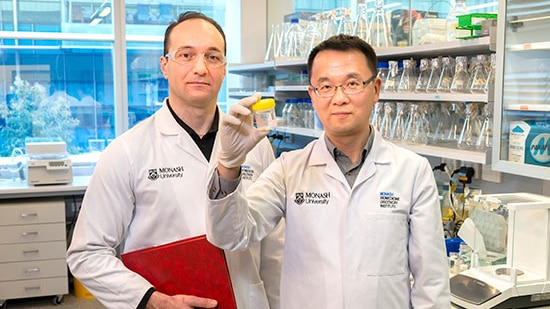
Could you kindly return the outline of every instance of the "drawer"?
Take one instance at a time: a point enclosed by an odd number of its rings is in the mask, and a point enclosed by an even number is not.
[[[27,224],[42,223],[65,222],[65,205],[64,200],[45,200],[46,201],[10,202],[6,204],[0,203],[0,226],[14,225]]]
[[[39,242],[46,241],[65,240],[66,234],[65,236],[66,230],[65,223],[51,223],[49,224],[21,225],[11,226],[0,226],[0,244],[20,243]]]
[[[24,262],[4,263],[0,263],[0,282],[27,279],[35,279],[59,277],[67,277],[67,265],[65,259],[58,259],[56,260],[48,260]]]
[[[68,294],[68,277],[59,277],[57,278],[36,279],[0,282],[0,299],[10,299],[44,296],[63,295]]]
[[[0,263],[11,262],[29,261],[53,259],[65,259],[67,246],[65,240],[60,241],[20,244],[10,244],[0,245]]]

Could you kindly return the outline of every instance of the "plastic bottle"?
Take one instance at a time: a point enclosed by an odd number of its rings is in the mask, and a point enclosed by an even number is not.
[[[277,121],[275,111],[275,104],[276,106],[275,100],[271,98],[259,100],[254,104],[253,104],[251,108],[254,113],[254,120],[256,124],[257,129],[262,130],[271,130],[277,127]]]
[[[457,30],[456,28],[458,25],[458,18],[457,16],[461,15],[465,15],[470,13],[466,5],[466,0],[455,0],[455,5],[451,9],[448,14],[446,20],[446,37],[448,42],[456,40],[459,37],[469,36],[470,34],[468,30]]]

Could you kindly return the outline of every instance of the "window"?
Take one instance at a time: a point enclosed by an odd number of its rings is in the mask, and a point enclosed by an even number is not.
[[[159,59],[162,53],[164,32],[168,24],[184,11],[193,10],[200,11],[215,19],[223,26],[225,21],[225,0],[203,1],[198,0],[188,1],[165,0],[161,3],[141,0],[113,2],[109,0],[70,1],[52,0],[0,0],[1,15],[0,24],[2,49],[0,53],[0,156],[9,156],[14,147],[24,148],[25,137],[61,137],[66,143],[70,154],[88,153],[90,144],[102,140],[107,144],[117,135],[155,112],[161,105],[168,92],[167,83],[160,72]],[[117,100],[117,84],[115,59],[119,59],[116,43],[118,39],[114,33],[114,5],[120,5],[124,12],[121,22],[126,24],[126,59],[127,83],[120,87],[126,87],[127,100]],[[46,115],[58,120],[49,125],[36,126],[36,122]],[[128,115],[127,125],[116,119],[120,108],[124,108]],[[220,92],[220,100],[225,100],[225,94]]]

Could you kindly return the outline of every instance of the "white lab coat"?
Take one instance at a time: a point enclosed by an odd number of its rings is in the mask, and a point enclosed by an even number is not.
[[[428,160],[386,141],[376,131],[372,148],[354,184],[351,188],[328,150],[323,136],[300,150],[284,153],[271,165],[249,189],[246,198],[241,187],[223,199],[209,200],[207,211],[207,234],[210,241],[221,247],[232,250],[245,247],[260,240],[274,227],[281,217],[286,217],[286,236],[281,283],[281,308],[289,309],[324,308],[378,308],[383,309],[428,308],[441,309],[450,307],[449,281],[437,189]],[[409,273],[415,278],[412,289]]]
[[[135,308],[151,285],[140,276],[128,270],[116,256],[115,248],[123,242],[123,253],[199,235],[205,234],[205,222],[206,182],[209,169],[213,169],[220,140],[216,138],[212,154],[213,162],[208,162],[193,140],[175,120],[165,103],[160,110],[113,141],[101,155],[87,189],[67,257],[68,264],[74,276],[82,282],[99,301],[109,308]],[[269,308],[268,297],[273,309],[278,307],[278,297],[284,228],[280,228],[270,236],[269,240],[246,251],[226,253],[238,308]],[[249,171],[246,185],[250,184],[274,160],[273,151],[269,142],[266,138],[247,158],[246,167]],[[263,250],[264,246],[269,246],[269,251]]]

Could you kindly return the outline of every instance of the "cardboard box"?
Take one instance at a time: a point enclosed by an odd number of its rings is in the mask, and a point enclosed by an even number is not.
[[[509,144],[509,156],[508,160],[514,162],[544,166],[550,166],[550,120],[527,120],[523,121],[514,121],[510,122]]]

